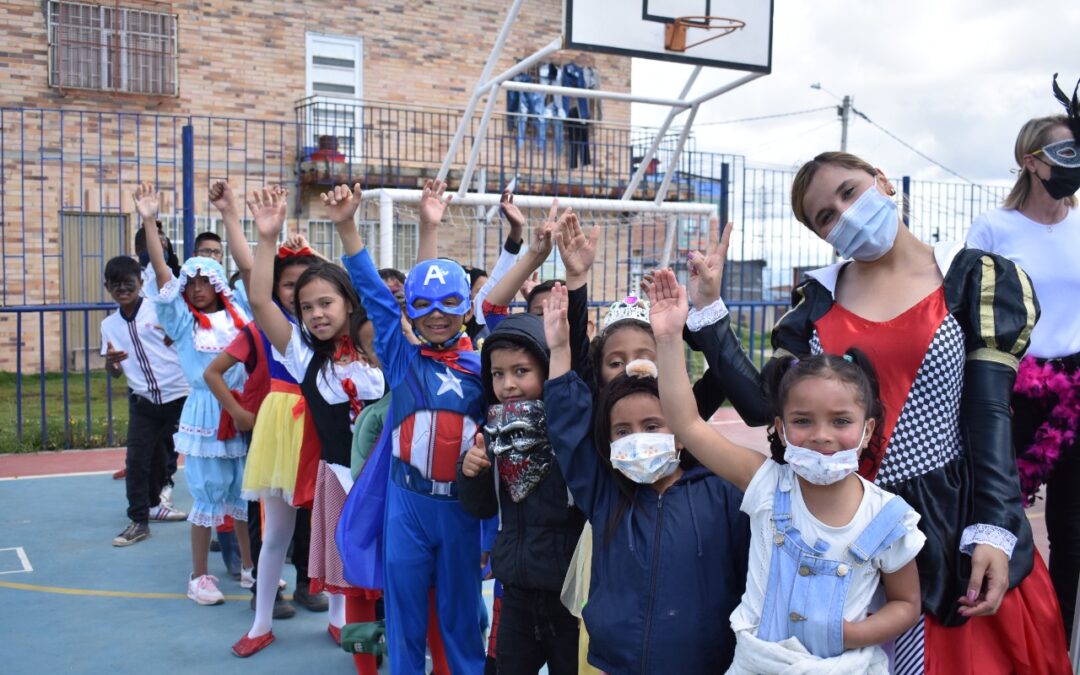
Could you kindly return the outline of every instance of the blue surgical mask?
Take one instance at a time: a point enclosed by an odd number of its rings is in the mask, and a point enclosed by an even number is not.
[[[898,229],[897,207],[894,201],[878,191],[876,181],[849,207],[841,215],[839,220],[826,237],[826,242],[833,246],[842,258],[865,262],[871,262],[879,259],[893,247]]]

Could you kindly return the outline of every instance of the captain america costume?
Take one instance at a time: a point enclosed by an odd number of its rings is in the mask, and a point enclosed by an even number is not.
[[[401,306],[381,280],[366,248],[342,259],[375,330],[375,348],[393,398],[384,435],[358,479],[357,488],[374,492],[385,489],[385,513],[381,527],[367,527],[369,533],[381,529],[383,563],[371,577],[381,577],[386,603],[388,656],[393,673],[424,673],[428,588],[435,587],[436,609],[452,673],[482,673],[486,656],[478,619],[481,615],[480,521],[463,510],[455,496],[456,459],[472,445],[484,412],[479,356],[468,349],[466,338],[450,349],[439,350],[411,345],[400,331]],[[422,283],[443,280],[444,274],[424,274]],[[427,261],[421,265],[451,267],[451,261]],[[379,466],[386,474],[369,476],[362,475]]]

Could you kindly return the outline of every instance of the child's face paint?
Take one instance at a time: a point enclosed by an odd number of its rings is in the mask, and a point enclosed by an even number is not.
[[[193,277],[189,278],[185,286],[184,295],[187,300],[196,310],[206,313],[217,310],[217,293],[214,287],[208,278],[202,275]]]
[[[606,384],[620,374],[624,373],[626,364],[637,359],[645,359],[653,362],[657,360],[655,339],[652,334],[643,328],[628,322],[627,325],[617,325],[606,339],[602,352],[600,380],[602,384]]]
[[[125,310],[132,306],[138,301],[140,292],[142,287],[142,279],[136,276],[130,276],[122,279],[106,283],[105,285],[112,298],[119,306]]]
[[[295,287],[297,279],[308,268],[302,265],[291,265],[281,270],[276,287],[276,295],[282,307],[292,315],[294,308]]]
[[[320,340],[327,341],[332,340],[346,333],[348,329],[348,322],[351,308],[335,285],[321,278],[314,278],[298,291],[301,314],[300,318],[311,335]]]
[[[542,399],[544,382],[546,378],[542,362],[529,350],[504,347],[492,350],[490,356],[490,369],[494,393],[499,402],[504,403],[515,401],[536,400]]]

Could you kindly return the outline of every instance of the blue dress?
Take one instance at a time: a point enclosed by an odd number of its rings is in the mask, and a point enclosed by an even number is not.
[[[238,520],[247,520],[247,503],[240,497],[247,446],[240,434],[223,442],[217,438],[222,408],[202,377],[205,369],[230,343],[240,330],[228,308],[206,314],[210,328],[200,326],[182,293],[189,278],[200,275],[209,278],[223,303],[230,305],[243,324],[249,321],[251,313],[243,285],[234,290],[229,287],[222,266],[210,258],[194,257],[184,263],[179,277],[166,284],[154,298],[162,328],[175,344],[184,374],[191,387],[174,439],[176,450],[185,456],[185,476],[194,501],[188,517],[193,524],[210,527],[222,524],[226,515]],[[240,390],[247,376],[242,365],[237,363],[223,376],[230,390]]]

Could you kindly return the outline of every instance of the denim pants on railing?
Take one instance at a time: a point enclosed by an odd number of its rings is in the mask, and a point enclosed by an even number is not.
[[[910,507],[900,498],[891,499],[847,549],[845,560],[831,560],[823,557],[829,545],[821,541],[809,547],[791,521],[791,482],[782,478],[775,491],[772,516],[774,545],[770,563],[769,574],[757,637],[772,642],[778,642],[792,636],[796,637],[810,653],[823,658],[837,656],[844,651],[843,640],[844,607],[854,567],[865,565],[906,533],[902,520]]]

